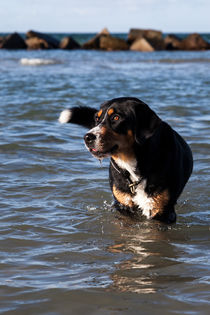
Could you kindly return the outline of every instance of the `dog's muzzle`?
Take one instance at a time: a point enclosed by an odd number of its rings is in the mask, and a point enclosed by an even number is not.
[[[84,140],[86,145],[90,152],[94,154],[94,153],[98,152],[97,151],[95,147],[95,144],[97,136],[94,134],[90,132],[88,133],[84,136]]]
[[[104,141],[101,141],[101,140],[98,136],[93,133],[89,132],[84,136],[84,140],[86,145],[88,149],[95,157],[100,158],[107,157],[109,156],[118,149],[118,145],[114,144],[116,145],[110,146],[111,145],[106,146],[104,145]]]

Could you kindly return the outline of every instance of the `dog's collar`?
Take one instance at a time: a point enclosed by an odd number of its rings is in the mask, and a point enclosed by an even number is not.
[[[132,183],[129,177],[128,181],[131,183],[128,185],[130,190],[132,194],[135,194],[136,187],[140,184],[142,180],[137,181],[133,182]]]
[[[126,178],[127,183],[131,193],[132,194],[134,195],[135,193],[136,187],[141,183],[142,179],[141,179],[138,181],[132,181],[130,177],[130,173],[126,170],[123,170],[119,168],[115,161],[114,161],[111,157],[110,162],[113,167],[119,174],[123,174]]]

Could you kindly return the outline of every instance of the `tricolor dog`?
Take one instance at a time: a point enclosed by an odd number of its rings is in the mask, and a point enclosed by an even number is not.
[[[193,165],[193,160],[191,151],[189,147],[182,137],[165,122],[160,119],[154,111],[150,109],[148,105],[136,98],[126,97],[113,99],[102,104],[99,110],[89,107],[74,107],[61,113],[59,120],[62,123],[74,123],[90,129],[84,137],[85,143],[87,148],[93,156],[99,159],[110,158],[110,166],[109,170],[110,184],[114,196],[116,208],[121,212],[135,217],[144,216],[150,219],[156,219],[170,224],[176,220],[175,207],[176,202],[189,178],[191,174]]]

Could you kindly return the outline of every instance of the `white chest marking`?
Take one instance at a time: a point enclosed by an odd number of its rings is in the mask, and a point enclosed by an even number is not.
[[[136,191],[136,193],[133,199],[134,204],[138,206],[142,211],[142,214],[149,218],[151,217],[151,211],[153,208],[154,204],[154,200],[146,194],[145,190],[146,184],[146,180],[144,180],[137,186]]]
[[[150,197],[149,198],[147,194],[145,191],[146,184],[146,180],[144,180],[140,182],[136,188],[136,192],[132,199],[133,203],[139,207],[142,211],[142,214],[149,218],[151,217],[151,211],[153,208],[154,204],[154,200]],[[135,169],[137,165],[137,161],[134,159],[129,161],[129,163],[119,159],[118,158],[115,162],[119,165],[118,166],[122,168],[127,170],[130,174],[130,178],[133,182],[138,181],[142,178],[141,177],[137,175],[136,176]]]
[[[132,181],[139,181],[140,179],[140,177],[135,174],[135,170],[137,163],[136,159],[133,159],[128,162],[130,163],[123,161],[125,160],[118,159],[114,161],[118,164],[118,165],[120,168],[125,169],[130,173],[130,177]]]

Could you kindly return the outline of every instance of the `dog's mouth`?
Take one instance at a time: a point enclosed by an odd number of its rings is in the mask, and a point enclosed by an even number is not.
[[[118,147],[117,143],[116,145],[115,145],[111,148],[108,150],[99,150],[95,148],[89,148],[89,150],[93,156],[100,159],[101,158],[107,157],[110,156],[117,151]]]

